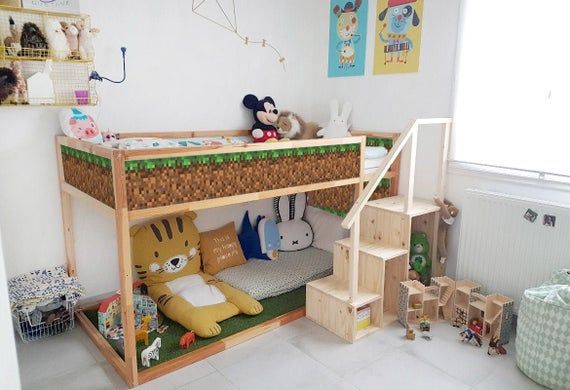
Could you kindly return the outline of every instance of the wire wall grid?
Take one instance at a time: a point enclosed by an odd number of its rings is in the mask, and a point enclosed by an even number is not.
[[[47,41],[47,27],[56,23],[63,25],[82,25],[85,31],[91,31],[90,17],[86,15],[81,15],[58,13],[48,13],[40,11],[0,6],[0,67],[13,69],[16,67],[20,69],[23,81],[28,85],[30,76],[44,72],[48,60],[52,60],[50,76],[53,86],[53,95],[45,96],[35,96],[29,99],[27,95],[27,85],[24,93],[17,93],[2,102],[1,106],[28,105],[71,106],[78,105],[97,105],[97,95],[94,83],[89,81],[89,77],[93,68],[93,52],[79,52],[78,47],[63,51],[57,51],[44,43],[32,40],[21,39],[25,23],[32,23],[39,28],[40,32]]]

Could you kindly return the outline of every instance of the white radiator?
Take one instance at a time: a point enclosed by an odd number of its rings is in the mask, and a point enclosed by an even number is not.
[[[516,311],[526,288],[537,286],[549,278],[553,271],[564,268],[570,268],[570,205],[560,205],[501,194],[467,189],[462,213],[457,274],[458,279],[467,278],[479,283],[487,293],[500,293],[514,299]],[[545,214],[555,216],[554,228],[543,224]],[[530,209],[528,217],[532,220],[533,212],[537,214],[534,224],[525,218],[525,213]]]

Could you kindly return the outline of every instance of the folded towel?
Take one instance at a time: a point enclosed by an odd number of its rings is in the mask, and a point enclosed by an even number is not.
[[[388,154],[388,150],[384,147],[383,146],[377,147],[373,147],[367,146],[365,149],[365,159],[375,159],[383,157],[387,155]]]

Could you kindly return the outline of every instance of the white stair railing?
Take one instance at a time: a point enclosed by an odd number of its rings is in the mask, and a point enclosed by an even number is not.
[[[408,212],[413,203],[414,183],[418,130],[423,125],[445,124],[445,129],[441,151],[439,176],[438,181],[438,196],[442,198],[444,194],[450,133],[452,118],[428,118],[414,120],[406,131],[402,133],[380,166],[354,204],[342,223],[342,227],[350,230],[350,239],[351,243],[349,261],[348,277],[349,287],[349,301],[353,301],[358,294],[358,267],[360,236],[360,217],[362,210],[373,194],[378,185],[408,143],[410,143],[411,148],[407,191],[405,195],[404,212]]]

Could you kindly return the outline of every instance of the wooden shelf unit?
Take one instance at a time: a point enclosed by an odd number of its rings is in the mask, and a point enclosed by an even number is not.
[[[407,327],[409,324],[417,324],[424,315],[428,317],[432,323],[439,320],[439,287],[435,286],[426,287],[418,281],[405,281],[400,283],[399,301],[400,305],[398,318],[401,324]]]
[[[143,220],[195,210],[224,206],[302,192],[352,185],[356,193],[363,188],[363,162],[366,137],[362,136],[333,139],[319,139],[233,146],[140,150],[119,150],[58,135],[56,139],[56,151],[58,166],[67,267],[70,276],[77,276],[72,208],[73,199],[83,201],[115,220],[121,302],[121,313],[125,331],[124,342],[124,358],[118,355],[82,312],[77,313],[78,321],[95,344],[129,387],[134,387],[217,353],[304,315],[304,309],[299,309],[173,360],[156,365],[143,371],[138,372],[134,328],[134,316],[132,288],[132,266],[129,229],[130,225]],[[204,192],[213,185],[211,180],[204,183],[191,175],[160,174],[169,169],[189,168],[183,164],[212,155],[252,156],[293,155],[297,149],[306,149],[309,153],[297,155],[298,159],[316,160],[321,150],[331,150],[332,158],[343,159],[343,153],[353,153],[349,161],[357,165],[355,170],[342,171],[344,176],[330,179],[318,175],[307,184],[307,171],[297,178],[285,181],[288,185],[242,191],[230,186],[234,192],[222,197],[218,196],[199,198],[189,191],[197,187]],[[358,308],[369,305],[371,309],[371,326],[357,332],[350,327],[351,336],[355,339],[362,337],[381,326],[384,313],[383,285],[376,285],[372,279],[365,279],[371,289],[364,289],[348,304],[349,291],[334,279],[325,279],[308,288],[327,296],[323,301],[336,310],[345,310],[351,324]],[[162,204],[148,198],[146,203],[136,200],[140,183],[137,174],[147,177],[156,174],[152,181],[177,179],[176,188],[189,190],[180,198],[161,199]],[[127,133],[120,136],[176,138],[231,136],[250,134],[249,131]],[[407,255],[400,249],[394,251],[370,248],[373,253],[405,259]],[[262,171],[256,172],[262,177],[264,173],[274,175],[280,164],[263,164]],[[211,166],[211,171],[215,173],[222,170],[217,159]],[[204,169],[204,162],[194,166],[195,170]],[[383,262],[369,263],[378,269]],[[243,159],[243,164],[249,167],[251,160]],[[240,167],[233,164],[235,173]],[[351,145],[357,146],[355,153]]]

